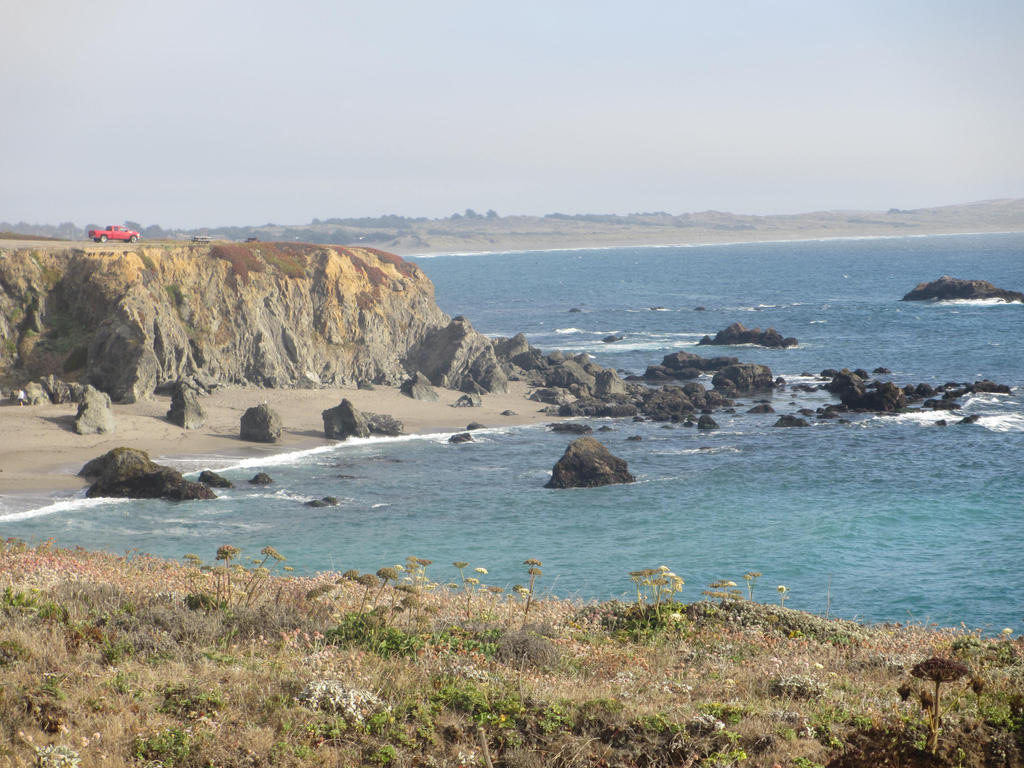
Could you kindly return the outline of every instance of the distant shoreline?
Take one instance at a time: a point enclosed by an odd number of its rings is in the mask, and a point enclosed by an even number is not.
[[[521,248],[501,250],[459,251],[428,251],[420,253],[405,253],[400,255],[411,258],[431,258],[439,256],[476,256],[532,252],[567,252],[597,250],[613,250],[623,248],[690,248],[719,247],[743,245],[763,245],[797,243],[870,240],[919,239],[938,237],[979,237],[983,236],[1024,234],[1024,228],[1012,230],[993,231],[938,232],[932,233],[860,235],[853,235],[818,237],[782,237],[774,239],[756,240],[735,240],[698,242],[644,243],[613,245],[587,245],[556,247]]]

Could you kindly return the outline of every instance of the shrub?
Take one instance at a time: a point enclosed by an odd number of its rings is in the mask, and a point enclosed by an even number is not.
[[[384,657],[415,655],[425,643],[422,637],[406,633],[394,627],[387,625],[383,617],[375,612],[347,613],[335,628],[328,630],[325,634],[327,642],[344,647],[358,647]]]
[[[557,665],[560,656],[551,641],[531,631],[521,630],[508,632],[502,635],[498,641],[495,655],[497,659],[514,666],[526,666],[538,669],[545,669]]]

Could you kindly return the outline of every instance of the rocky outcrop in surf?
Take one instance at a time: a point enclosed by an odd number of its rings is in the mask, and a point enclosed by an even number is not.
[[[160,498],[177,501],[210,499],[217,498],[207,485],[186,480],[177,470],[154,463],[145,451],[121,447],[88,462],[78,473],[80,477],[93,481],[86,493],[86,497]]]
[[[772,327],[764,331],[759,328],[748,329],[738,322],[730,325],[726,328],[717,332],[713,338],[706,334],[697,345],[732,345],[749,344],[773,348],[783,348],[794,347],[798,345],[797,339],[792,337],[785,337]]]
[[[595,487],[614,484],[635,482],[635,478],[628,470],[628,466],[626,461],[611,454],[605,446],[593,437],[583,436],[570,443],[563,455],[554,466],[551,479],[544,487],[556,489],[583,487]]]
[[[901,301],[948,300],[978,300],[995,299],[1006,302],[1024,302],[1024,293],[998,288],[986,281],[958,279],[945,275],[934,281],[921,283],[902,297]]]

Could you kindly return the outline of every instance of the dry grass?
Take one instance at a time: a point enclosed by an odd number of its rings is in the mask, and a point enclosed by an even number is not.
[[[10,543],[0,545],[0,766],[298,766],[331,765],[456,766],[678,766],[965,765],[1020,766],[1024,734],[1024,645],[1021,641],[925,627],[864,627],[743,600],[661,605],[659,618],[651,609],[617,603],[584,606],[555,599],[535,600],[524,628],[524,600],[465,583],[455,589],[433,586],[423,571],[383,586],[333,573],[301,579],[222,561],[213,567]],[[917,689],[904,700],[897,692],[914,665],[933,654],[960,659],[979,679],[977,693],[969,683],[948,683],[938,756],[926,752],[927,729]],[[70,755],[64,764],[44,750],[58,746]]]

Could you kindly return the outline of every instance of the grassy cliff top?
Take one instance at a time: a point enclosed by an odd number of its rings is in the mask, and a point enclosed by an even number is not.
[[[461,564],[457,584],[433,584],[430,562],[416,558],[374,574],[332,573],[297,579],[273,548],[250,554],[228,547],[177,563],[141,555],[119,556],[8,541],[0,550],[0,765],[165,766],[732,766],[1021,765],[1024,742],[1024,643],[1019,639],[917,626],[861,626],[756,601],[768,590],[753,583],[753,595],[721,584],[717,596],[689,603],[678,600],[689,590],[661,569],[634,572],[638,601],[585,604],[543,597],[542,565],[524,562],[523,585],[508,593],[486,586],[487,574]],[[929,720],[938,693],[939,720]]]

